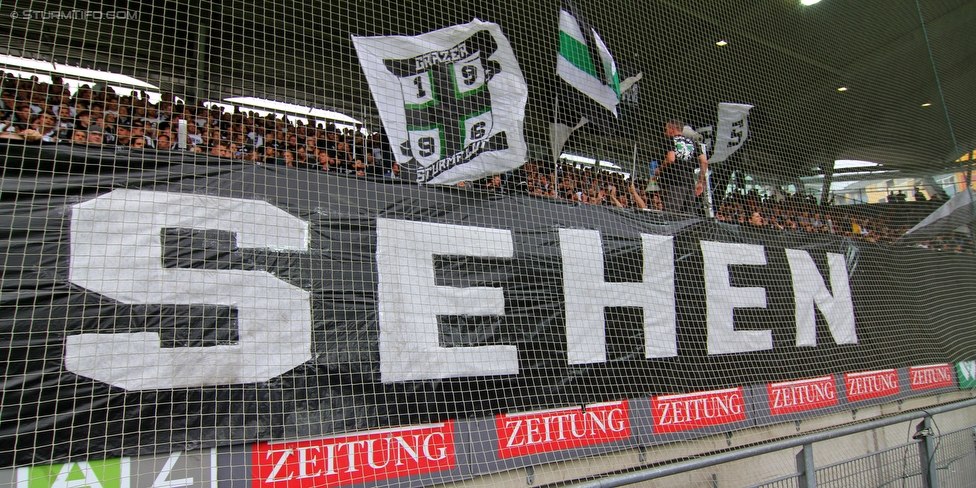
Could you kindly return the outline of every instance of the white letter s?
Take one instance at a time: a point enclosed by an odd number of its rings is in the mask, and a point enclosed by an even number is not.
[[[280,375],[311,359],[311,311],[310,294],[263,271],[162,268],[162,228],[216,229],[235,233],[239,247],[302,251],[308,249],[308,224],[265,202],[233,198],[136,190],[118,190],[73,206],[71,224],[71,259],[68,280],[79,286],[126,304],[209,304],[233,307],[238,311],[238,344],[207,347],[161,348],[158,332],[112,333],[83,333],[66,337],[65,368],[71,372],[129,390],[160,389],[261,382]]]

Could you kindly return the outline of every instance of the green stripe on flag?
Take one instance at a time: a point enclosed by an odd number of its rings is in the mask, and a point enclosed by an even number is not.
[[[559,54],[576,67],[596,78],[598,76],[594,65],[590,56],[589,50],[586,44],[580,42],[565,32],[560,30],[560,45]]]
[[[976,388],[976,361],[963,361],[956,363],[956,369],[958,384],[961,389],[967,389]]]

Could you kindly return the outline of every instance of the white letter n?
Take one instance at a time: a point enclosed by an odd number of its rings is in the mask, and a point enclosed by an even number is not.
[[[806,251],[785,249],[790,267],[795,298],[796,340],[796,347],[813,347],[817,345],[816,335],[815,306],[820,310],[826,321],[832,336],[837,344],[857,344],[857,339],[853,303],[845,261],[842,255],[834,253],[827,253],[832,294],[827,288],[811,256]]]

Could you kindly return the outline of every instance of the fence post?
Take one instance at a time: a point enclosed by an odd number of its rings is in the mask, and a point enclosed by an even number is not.
[[[939,483],[937,469],[937,462],[935,458],[935,451],[936,441],[932,427],[932,421],[931,416],[926,416],[917,426],[913,439],[921,439],[918,445],[921,474],[924,488],[939,488]]]
[[[796,456],[796,461],[797,471],[799,475],[798,480],[798,488],[816,488],[817,484],[816,479],[816,473],[813,455],[813,443],[804,444]]]

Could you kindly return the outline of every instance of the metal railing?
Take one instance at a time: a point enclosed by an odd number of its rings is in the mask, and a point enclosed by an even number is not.
[[[678,462],[619,473],[570,485],[582,488],[604,488],[624,486],[797,447],[803,447],[797,455],[797,473],[764,483],[761,487],[805,488],[843,486],[946,488],[950,486],[976,486],[976,439],[972,428],[944,434],[937,433],[933,427],[932,416],[968,407],[976,407],[976,398],[916,410],[822,431],[787,438]],[[816,468],[813,459],[813,443],[824,441],[918,419],[923,419],[917,426],[911,443],[827,466]]]
[[[868,487],[913,488],[926,486],[922,473],[918,447],[921,439],[909,443],[824,466],[816,468],[816,487]],[[953,432],[936,434],[936,470],[939,488],[976,486],[976,424]],[[800,473],[796,473],[754,485],[749,488],[799,488]]]

